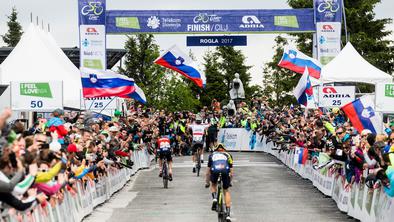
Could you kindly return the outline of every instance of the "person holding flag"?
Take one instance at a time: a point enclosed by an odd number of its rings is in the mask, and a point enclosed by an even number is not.
[[[297,100],[299,104],[304,106],[307,107],[308,107],[308,103],[313,103],[314,106],[313,89],[310,79],[309,73],[307,68],[305,67],[304,73],[299,81],[297,85],[293,91],[293,93]]]

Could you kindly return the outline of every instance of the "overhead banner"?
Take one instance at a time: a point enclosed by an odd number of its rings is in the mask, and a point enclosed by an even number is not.
[[[394,101],[394,83],[378,83],[376,86],[375,92],[376,94],[375,98],[376,102],[376,111],[381,112],[389,113],[393,113],[394,111],[394,105],[393,107]]]
[[[105,0],[79,0],[78,4],[79,12],[80,45],[80,66],[82,67],[95,69],[102,70],[106,70],[106,29],[105,25],[106,21],[106,4]]]
[[[341,37],[342,15],[342,0],[314,0],[314,15],[316,24],[316,28],[317,52],[318,60],[324,65],[328,64],[341,50]]]
[[[319,107],[324,107],[328,108],[337,107],[341,107],[344,105],[354,101],[355,99],[355,86],[322,86],[324,87],[319,87]]]
[[[50,112],[58,108],[63,108],[63,91],[62,82],[11,82],[11,109],[15,111],[36,111],[41,112],[50,111]]]
[[[119,34],[126,33],[154,33],[158,34],[163,33],[232,33],[230,32],[245,33],[278,32],[294,33],[295,32],[315,32],[314,15],[313,9],[286,9],[284,10],[111,10],[107,11],[106,19],[107,33]]]

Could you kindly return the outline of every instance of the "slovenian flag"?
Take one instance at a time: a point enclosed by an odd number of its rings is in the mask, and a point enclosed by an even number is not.
[[[308,69],[309,74],[314,78],[319,79],[320,77],[322,64],[317,60],[312,58],[299,51],[295,48],[287,46],[286,46],[284,50],[284,53],[281,60],[278,65],[281,67],[285,68],[303,75],[306,66]]]
[[[308,107],[308,103],[314,103],[313,94],[313,88],[311,83],[310,78],[308,71],[308,70],[305,66],[304,71],[304,73],[300,79],[295,89],[294,89],[293,93],[297,100],[299,104],[303,105],[307,107]]]
[[[193,67],[194,63],[190,57],[185,54],[175,45],[174,45],[161,56],[153,62],[157,64],[170,69],[179,73],[192,81],[198,86],[202,88],[203,86],[203,81],[202,76],[199,71],[195,68]]]
[[[298,164],[305,164],[307,162],[308,156],[308,150],[307,148],[297,147],[296,150],[295,160],[296,160]]]
[[[112,96],[123,97],[134,92],[135,90],[134,83],[133,79],[123,75],[118,74],[110,70],[104,71],[89,69],[85,68],[81,68],[81,78],[83,90],[83,96],[86,98],[107,97]]]
[[[376,134],[381,133],[383,127],[382,124],[382,118],[380,114],[374,111],[374,103],[372,98],[368,95],[361,97],[352,102],[347,104],[341,108],[349,119],[356,130],[360,133],[365,129],[369,129],[372,133]]]
[[[131,94],[129,94],[129,98],[132,98],[140,102],[141,103],[146,104],[147,101],[144,93],[142,89],[136,84],[134,85],[135,87],[135,91]]]

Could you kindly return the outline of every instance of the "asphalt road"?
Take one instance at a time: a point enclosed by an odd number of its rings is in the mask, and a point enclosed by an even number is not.
[[[334,201],[320,193],[310,182],[301,178],[270,155],[261,153],[232,153],[235,161],[235,175],[232,189],[232,217],[239,222],[276,222],[297,221],[308,222],[325,221],[329,222],[353,221],[337,209]],[[174,165],[174,179],[169,185],[169,189],[163,189],[162,181],[158,176],[158,169],[154,168],[150,170],[141,171],[124,189],[113,196],[109,202],[96,209],[94,213],[84,220],[98,222],[102,221],[127,222],[131,221],[144,222],[203,222],[217,221],[216,213],[210,210],[211,202],[211,196],[209,190],[204,188],[204,177],[197,177],[192,172],[192,165],[190,157],[176,157]]]

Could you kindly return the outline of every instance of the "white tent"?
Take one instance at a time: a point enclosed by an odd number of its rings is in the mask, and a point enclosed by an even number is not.
[[[350,42],[342,49],[342,50],[332,61],[322,68],[321,79],[322,83],[343,82],[358,82],[365,83],[374,84],[382,82],[393,82],[393,77],[386,73],[378,69],[366,61],[355,49]]]
[[[13,81],[24,81],[28,82],[47,81],[63,81],[63,103],[65,107],[79,109],[81,108],[81,95],[82,89],[80,73],[78,68],[76,68],[58,46],[51,35],[41,30],[36,26],[31,24],[22,37],[18,44],[6,59],[0,66],[0,84],[9,84]]]

